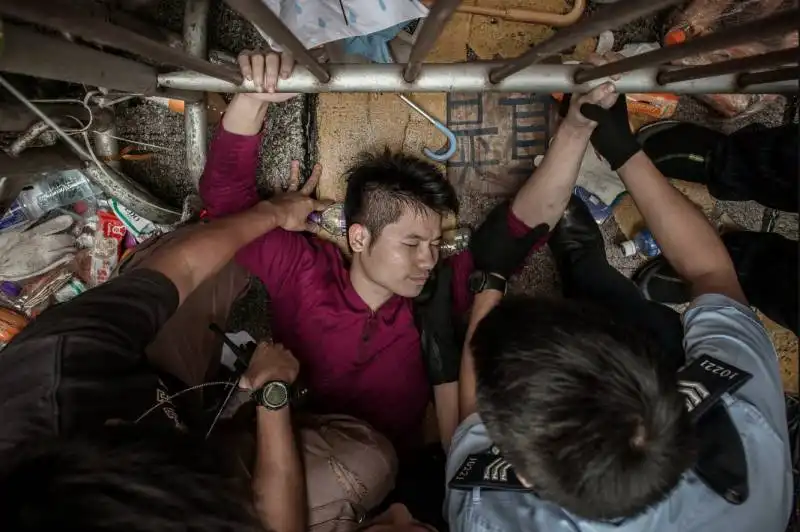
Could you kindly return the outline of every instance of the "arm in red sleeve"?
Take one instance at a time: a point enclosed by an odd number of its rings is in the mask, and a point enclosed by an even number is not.
[[[462,316],[466,314],[470,308],[472,304],[473,295],[469,289],[468,284],[468,279],[474,268],[474,263],[471,254],[468,249],[449,258],[453,271],[453,284],[452,288],[453,300],[453,310],[456,316]],[[517,237],[523,236],[532,229],[516,216],[511,209],[508,209],[507,223],[512,236]],[[531,247],[531,254],[545,245],[549,237],[549,233]]]
[[[240,212],[254,206],[259,200],[256,184],[256,172],[261,135],[240,135],[229,132],[220,126],[211,144],[204,172],[199,185],[200,194],[211,217],[219,217]]]

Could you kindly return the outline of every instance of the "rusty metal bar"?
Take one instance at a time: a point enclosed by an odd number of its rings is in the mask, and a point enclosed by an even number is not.
[[[117,90],[142,94],[153,94],[157,92],[157,71],[153,67],[131,60],[98,51],[94,49],[69,42],[59,38],[41,34],[32,29],[5,22],[3,26],[4,38],[4,48],[0,56],[0,71],[4,71],[55,80],[105,87]]]
[[[189,175],[193,182],[198,185],[205,166],[207,145],[208,125],[207,96],[204,91],[201,100],[194,102],[186,102],[184,110],[185,140],[186,161]],[[184,16],[183,39],[186,52],[194,56],[206,60],[208,55],[207,43],[208,27],[208,14],[210,6],[210,0],[188,0],[185,7]]]
[[[529,67],[497,84],[489,82],[489,73],[501,63],[495,62],[476,62],[441,64],[424,63],[415,83],[407,83],[403,78],[404,64],[333,64],[329,66],[332,79],[322,84],[305,67],[297,67],[289,79],[278,79],[277,92],[323,93],[328,92],[482,92],[486,91],[507,92],[585,92],[600,84],[602,79],[581,85],[574,84],[573,78],[580,65],[536,65]],[[676,94],[696,94],[750,92],[785,92],[793,87],[792,82],[784,81],[742,89],[736,84],[737,74],[724,75],[670,84],[669,91]],[[253,82],[248,80],[239,86],[193,72],[173,72],[159,75],[159,82],[162,87],[191,91],[228,92],[256,92]],[[636,70],[623,75],[614,84],[620,93],[642,93],[663,91],[663,87],[655,81],[661,69],[654,67]]]
[[[761,72],[745,73],[740,75],[737,80],[740,87],[747,89],[752,87],[756,89],[762,84],[793,80],[797,82],[800,80],[800,66],[794,66]],[[786,91],[798,91],[798,83],[794,83],[791,88]]]
[[[618,27],[624,24],[673,5],[683,2],[684,0],[624,0],[599,10],[588,18],[556,33],[550,38],[534,46],[522,55],[507,61],[490,73],[490,79],[492,83],[497,83],[528,66],[539,62],[547,56],[557,53],[577,44],[584,39],[596,36],[605,30]]]
[[[295,35],[289,30],[272,10],[259,0],[224,0],[230,7],[270,36],[287,49],[301,65],[305,66],[318,80],[324,83],[331,78],[326,66],[319,64]]]
[[[714,51],[731,46],[758,40],[762,38],[779,36],[797,29],[800,24],[800,8],[774,14],[768,17],[746,24],[700,37],[678,44],[669,46],[600,66],[583,69],[575,74],[575,83],[581,83],[622,73],[646,67],[650,67],[667,63],[674,60],[702,53]]]
[[[725,74],[744,72],[748,72],[758,68],[766,68],[789,64],[798,62],[800,48],[795,48],[780,50],[758,55],[728,60],[705,65],[694,66],[660,73],[656,80],[661,84],[665,84]]]
[[[437,0],[424,20],[411,50],[407,65],[403,74],[405,81],[411,83],[418,77],[423,62],[433,47],[448,21],[461,3],[461,0]]]
[[[240,83],[242,79],[237,70],[226,65],[216,65],[190,55],[161,43],[154,41],[135,32],[109,23],[105,21],[80,14],[61,2],[50,0],[26,0],[10,2],[0,2],[0,14],[74,35],[91,42],[126,51],[147,58],[156,62],[194,71],[236,83]]]

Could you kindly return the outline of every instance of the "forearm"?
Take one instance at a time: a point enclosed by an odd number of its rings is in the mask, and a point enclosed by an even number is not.
[[[470,343],[473,335],[480,321],[501,301],[503,294],[495,290],[485,290],[475,296],[463,350],[459,380],[459,421],[464,419],[477,410],[476,391],[476,379]]]
[[[512,204],[512,212],[529,227],[535,227],[543,223],[552,229],[562,217],[576,182],[582,160],[590,139],[591,129],[586,127],[578,128],[566,123],[562,123],[539,166],[517,194]]]
[[[257,451],[253,477],[254,503],[258,514],[265,528],[277,532],[300,532],[305,530],[305,521],[306,511],[304,478],[299,451],[294,436],[289,407],[276,411],[270,411],[265,408],[257,407]]]
[[[240,135],[255,135],[260,132],[265,119],[269,104],[263,101],[259,101],[242,94],[236,94],[228,106],[222,120],[222,127],[228,132]]]
[[[447,452],[449,448],[451,440],[459,422],[459,383],[455,381],[434,386],[434,401],[438,425],[439,434],[443,449]]]
[[[268,108],[266,102],[259,102],[237,94],[223,117],[221,126],[211,143],[203,175],[199,184],[199,192],[211,217],[224,216],[240,212],[256,204],[259,200],[256,182],[256,175],[261,138],[259,134]]]
[[[741,302],[746,302],[728,253],[717,233],[699,209],[669,183],[643,152],[640,151],[619,168],[618,172],[664,255],[679,275],[692,285],[695,295],[707,292],[719,292]]]
[[[277,218],[270,203],[263,202],[244,212],[186,228],[168,245],[161,247],[143,262],[140,266],[161,272],[172,281],[178,290],[181,303],[203,282],[218,272],[233,259],[237,251],[258,237],[278,226]]]

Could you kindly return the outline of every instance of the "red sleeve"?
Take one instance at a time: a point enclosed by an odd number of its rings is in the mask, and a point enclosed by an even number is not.
[[[261,139],[260,135],[247,136],[231,133],[219,127],[210,147],[206,164],[199,186],[200,195],[210,216],[218,217],[241,212],[255,205],[259,200],[256,183],[256,170],[258,162],[258,155]]]
[[[260,200],[256,184],[256,173],[261,135],[248,136],[231,133],[219,127],[210,147],[207,161],[199,186],[200,193],[210,217],[219,217],[241,212],[253,206]],[[312,263],[313,250],[305,235],[278,228],[268,232],[241,249],[235,259],[250,272],[260,278],[273,298],[277,297],[291,281],[298,270]]]
[[[458,316],[466,314],[471,306],[473,294],[469,291],[468,280],[469,276],[474,269],[474,263],[470,252],[467,250],[453,256],[449,259],[453,270],[453,284],[452,288],[453,300],[453,311]],[[520,237],[532,229],[526,225],[523,221],[516,217],[511,209],[508,209],[508,214],[507,221],[510,232],[514,237]],[[549,233],[533,245],[530,252],[533,253],[545,245],[549,237]]]

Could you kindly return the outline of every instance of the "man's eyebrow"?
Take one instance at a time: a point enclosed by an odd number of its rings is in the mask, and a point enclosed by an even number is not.
[[[428,240],[428,238],[427,237],[416,234],[409,234],[404,237],[404,238],[409,239],[424,240]],[[439,233],[429,240],[439,240],[443,237],[441,233]]]

